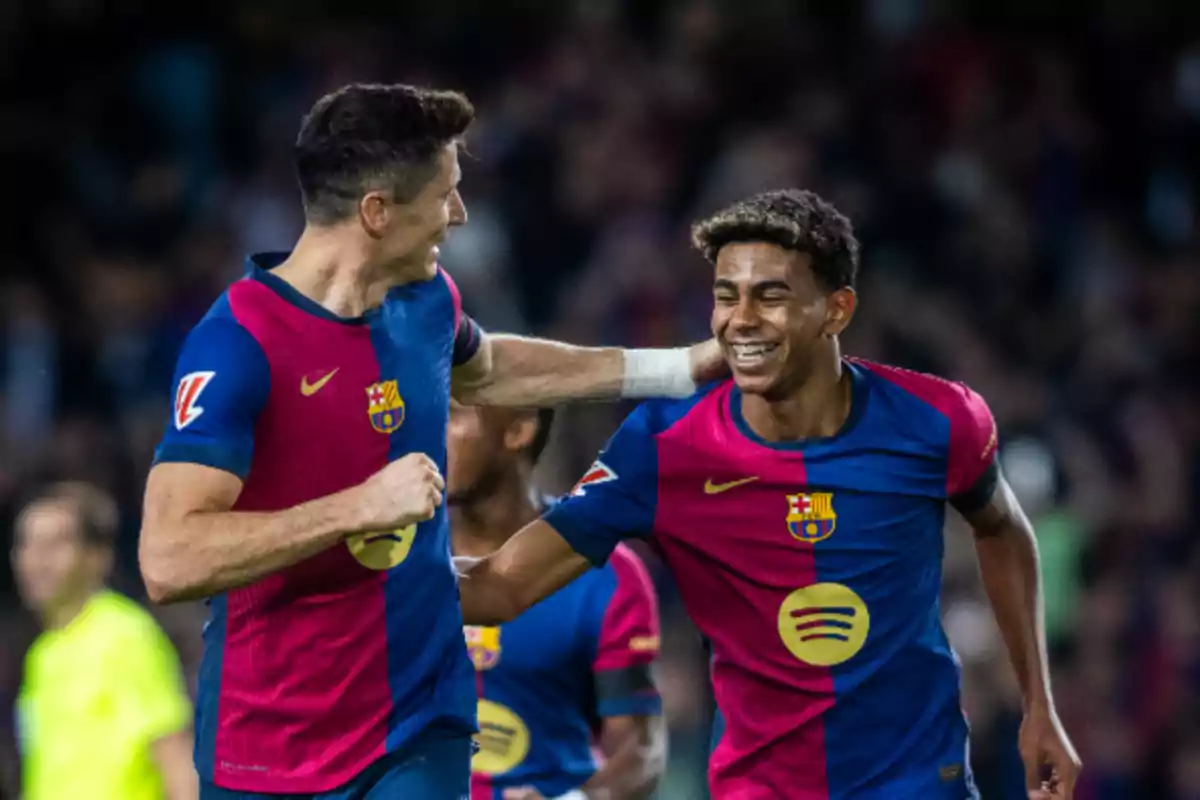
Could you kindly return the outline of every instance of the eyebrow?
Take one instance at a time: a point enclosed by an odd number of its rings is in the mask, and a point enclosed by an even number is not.
[[[767,280],[753,283],[749,287],[751,291],[756,291],[760,292],[774,289],[787,291],[791,291],[792,287],[784,281],[776,280]],[[739,286],[729,279],[719,278],[714,281],[714,288],[722,288],[737,291]]]

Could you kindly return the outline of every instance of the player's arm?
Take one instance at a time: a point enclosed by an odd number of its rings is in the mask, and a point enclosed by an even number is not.
[[[609,442],[601,456],[564,500],[509,539],[499,551],[481,560],[457,560],[465,575],[459,584],[465,624],[496,625],[509,621],[585,572],[590,566],[604,563],[621,539],[648,534],[653,528],[657,489],[657,456],[647,406],[642,406],[629,416]]]
[[[151,748],[152,757],[162,776],[166,800],[197,800],[199,793],[198,777],[194,767],[192,755],[193,741],[190,732],[181,731],[159,738],[153,742]]]
[[[430,517],[440,499],[441,479],[432,461],[422,455],[408,455],[358,487],[276,512],[231,511],[239,496],[253,456],[254,431],[269,392],[270,369],[259,344],[233,320],[218,318],[203,321],[189,338],[177,366],[175,409],[147,481],[139,546],[140,569],[151,600],[161,603],[201,598],[247,584],[318,553],[354,532],[389,529]],[[379,526],[382,519],[394,520],[395,525]]]
[[[528,407],[547,406],[569,401],[654,397],[684,397],[694,393],[697,383],[720,375],[725,366],[715,340],[687,347],[658,349],[589,348],[549,340],[484,333],[475,356],[453,371],[453,394],[456,399],[468,404]]]
[[[990,412],[981,397],[964,388],[965,398],[952,422],[949,495],[951,504],[963,515],[973,530],[981,577],[1022,692],[1025,718],[1022,747],[1031,788],[1036,788],[1041,779],[1036,773],[1036,762],[1051,763],[1070,796],[1080,762],[1059,722],[1051,691],[1044,623],[1043,597],[1038,548],[1033,528],[999,469],[996,458],[997,432]]]
[[[608,798],[623,800],[648,797],[652,794],[665,768],[667,748],[666,729],[661,716],[661,702],[651,671],[659,650],[660,639],[657,600],[651,579],[644,566],[635,555],[623,550],[613,556],[611,563],[617,575],[617,586],[607,601],[600,624],[597,653],[593,666],[598,715],[601,719],[599,745],[605,757],[602,765],[582,788],[589,798]]]
[[[450,292],[454,309],[455,336],[452,363],[452,396],[467,405],[542,407],[574,400],[688,396],[694,392],[697,384],[729,373],[715,339],[687,348],[647,349],[593,348],[522,336],[487,334],[462,309],[461,298],[452,278],[442,270],[441,275]]]

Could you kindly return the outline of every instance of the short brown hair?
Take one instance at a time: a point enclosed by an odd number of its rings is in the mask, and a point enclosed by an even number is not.
[[[319,224],[330,224],[349,218],[362,195],[371,189],[390,188],[400,201],[410,200],[435,174],[437,154],[444,146],[461,138],[474,119],[474,107],[463,94],[453,91],[429,89],[403,84],[353,84],[346,85],[319,99],[304,118],[294,148],[294,159],[307,219]]]
[[[108,493],[91,484],[77,481],[65,481],[51,484],[37,491],[23,509],[22,516],[36,505],[51,504],[64,507],[77,522],[81,539],[88,545],[110,547],[114,546],[119,530],[120,518],[117,503]]]
[[[711,262],[715,262],[720,249],[731,242],[768,242],[789,250],[805,253],[812,258],[812,268],[818,284],[825,292],[855,286],[859,261],[859,246],[851,222],[830,203],[811,191],[790,189],[763,193],[738,202],[695,224],[692,229],[692,243]]]

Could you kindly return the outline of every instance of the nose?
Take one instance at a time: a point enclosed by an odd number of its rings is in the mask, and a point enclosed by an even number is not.
[[[468,217],[467,210],[464,201],[456,189],[451,199],[450,218],[450,225],[455,226],[466,224]]]
[[[734,308],[729,321],[730,327],[736,331],[746,331],[755,329],[761,321],[757,305],[752,298],[742,297]]]

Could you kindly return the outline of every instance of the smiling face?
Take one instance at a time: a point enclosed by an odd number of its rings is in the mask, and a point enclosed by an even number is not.
[[[721,345],[738,387],[747,394],[761,395],[770,400],[783,399],[807,380],[814,361],[847,325],[855,307],[854,291],[846,287],[829,292],[820,287],[812,268],[813,261],[810,255],[771,243],[750,241],[725,244],[716,255],[712,330]]]
[[[364,197],[361,205],[364,224],[368,232],[377,243],[379,261],[424,279],[432,278],[436,272],[439,244],[445,240],[451,228],[466,224],[467,211],[458,189],[462,176],[456,141],[443,146],[428,172],[429,178],[411,200],[398,201],[394,191],[372,191]]]

